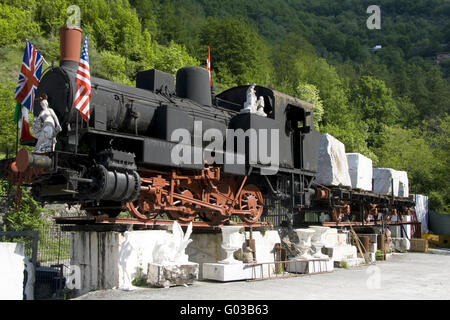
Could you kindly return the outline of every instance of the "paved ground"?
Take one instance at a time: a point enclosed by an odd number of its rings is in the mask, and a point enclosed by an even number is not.
[[[223,300],[227,299],[238,300],[255,300],[331,299],[450,299],[450,255],[438,254],[406,253],[394,255],[389,261],[376,262],[376,265],[359,267],[348,269],[336,269],[331,273],[282,279],[248,282],[244,281],[225,283],[199,281],[188,287],[173,287],[164,289],[152,288],[140,288],[134,291],[128,292],[117,290],[95,291],[80,297],[77,299],[110,299],[123,300],[127,299],[150,300],[205,300]]]

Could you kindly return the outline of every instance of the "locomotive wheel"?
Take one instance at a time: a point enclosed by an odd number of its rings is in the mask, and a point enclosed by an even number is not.
[[[125,206],[129,212],[137,218],[140,219],[146,220],[155,218],[158,214],[158,212],[153,212],[150,203],[151,199],[145,194],[141,193],[135,201],[131,202],[127,202]]]
[[[211,204],[219,206],[224,206],[230,198],[232,201],[234,198],[234,191],[236,187],[235,181],[231,179],[226,179],[228,180],[218,182],[217,189],[211,192],[212,188],[210,188],[209,193],[205,196],[205,201]],[[219,212],[215,211],[207,211],[205,212],[200,212],[199,216],[203,221],[208,222],[214,225],[219,225],[224,223],[229,220],[229,217],[223,216]]]
[[[239,204],[240,210],[250,210],[252,215],[240,215],[240,219],[247,223],[253,223],[257,222],[260,218],[262,214],[263,210],[263,199],[262,194],[258,187],[254,185],[251,184],[244,186],[239,197]]]
[[[189,222],[194,220],[195,216],[195,208],[194,210],[195,205],[193,205],[184,200],[175,200],[178,201],[177,205],[182,206],[188,208],[189,212],[177,211],[167,211],[167,215],[172,219],[174,220],[178,220],[184,222]],[[186,197],[191,198],[193,199],[194,197],[191,191],[186,189],[185,190],[176,192]],[[180,189],[184,187],[179,187]]]

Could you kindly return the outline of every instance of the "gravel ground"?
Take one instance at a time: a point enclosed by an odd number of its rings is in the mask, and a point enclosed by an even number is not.
[[[224,283],[209,281],[197,281],[188,287],[154,288],[139,288],[133,291],[107,290],[91,292],[76,299],[83,300],[229,300],[269,300],[348,299],[450,299],[450,255],[440,254],[410,253],[396,254],[389,260],[378,262],[374,265],[357,267],[346,269],[335,269],[332,273],[312,275],[290,278],[259,281],[240,281]]]

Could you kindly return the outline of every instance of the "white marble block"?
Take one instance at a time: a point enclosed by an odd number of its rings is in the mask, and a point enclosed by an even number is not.
[[[407,173],[404,171],[399,171],[389,168],[373,168],[373,192],[377,194],[382,194],[391,195],[393,191],[394,196],[399,197],[409,197],[409,185]]]
[[[322,260],[317,259],[305,260],[301,260],[293,259],[287,263],[286,267],[286,271],[292,273],[311,274],[325,272],[332,272],[334,269],[334,264],[332,259]]]
[[[24,243],[14,243],[0,242],[0,300],[23,300],[24,278],[24,270],[25,266],[24,261]]]
[[[167,287],[181,285],[185,285],[192,284],[194,280],[198,279],[199,265],[196,263],[192,263],[169,265],[165,265],[154,263],[149,263],[148,268],[148,273],[147,283],[153,286],[158,287]]]
[[[344,144],[329,134],[321,135],[319,151],[318,168],[316,179],[317,183],[330,186],[342,186],[351,187],[351,182]]]
[[[248,280],[261,277],[261,276],[259,267],[253,267],[247,264],[233,264],[211,263],[203,263],[203,279],[220,281],[225,282],[229,281]]]
[[[398,181],[399,181],[398,194],[399,197],[409,197],[409,185],[408,176],[406,171],[397,171]]]
[[[398,178],[396,172],[396,170],[388,168],[373,168],[373,189],[374,193],[379,194],[385,194],[389,195],[394,194],[394,196],[398,196]]]
[[[346,245],[327,248],[326,248],[328,256],[333,260],[335,261],[339,261],[353,259],[357,258],[357,248],[354,246],[346,244]]]
[[[417,218],[417,220],[421,223],[422,233],[427,233],[428,229],[428,196],[427,196],[416,194],[415,196],[414,194],[415,206],[415,210]]]
[[[372,189],[372,175],[373,173],[372,160],[358,153],[346,153],[349,170],[349,174],[351,179],[352,188],[365,190],[370,192]]]

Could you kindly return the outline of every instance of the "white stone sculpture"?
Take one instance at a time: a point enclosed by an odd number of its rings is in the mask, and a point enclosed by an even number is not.
[[[240,110],[240,113],[255,113],[257,109],[257,98],[255,90],[256,83],[252,83],[247,90],[246,97],[247,97],[245,102],[244,105],[243,109]]]
[[[32,152],[39,153],[53,152],[56,142],[56,138],[57,134],[61,131],[61,127],[58,119],[52,108],[48,107],[47,95],[43,94],[40,99],[40,104],[42,109],[38,117],[35,117],[33,121],[32,133],[36,136],[38,140],[36,145]]]
[[[311,239],[315,231],[311,229],[297,229],[293,230],[295,231],[298,237],[299,241],[296,245],[298,249],[301,252],[294,258],[297,259],[310,259],[314,258],[310,255],[311,245]]]
[[[121,245],[118,257],[119,266],[121,267],[122,271],[122,283],[119,289],[126,291],[131,291],[136,289],[136,287],[132,285],[131,277],[127,269],[127,263],[132,253],[133,249],[130,239],[130,233],[126,232],[124,236],[125,236],[125,241]]]
[[[157,243],[153,252],[153,263],[164,265],[181,265],[189,263],[189,258],[185,251],[188,244],[192,242],[192,239],[189,239],[192,232],[192,221],[189,225],[186,231],[186,234],[184,234],[182,229],[178,222],[174,220],[172,234],[172,238],[168,241],[164,240]]]
[[[260,96],[257,102],[256,113],[257,114],[264,117],[267,117],[267,115],[264,111],[264,100],[263,96]]]
[[[326,258],[329,256],[322,254],[322,252],[321,251],[325,241],[326,233],[329,228],[328,227],[316,226],[310,226],[310,228],[314,230],[314,233],[311,240],[313,246],[315,250],[315,252],[313,255],[314,258]]]
[[[241,249],[244,239],[243,235],[238,232],[242,229],[242,226],[221,226],[222,236],[222,247],[226,252],[227,257],[223,260],[219,261],[219,263],[226,264],[241,264],[244,262],[234,259],[233,254],[235,250]]]

